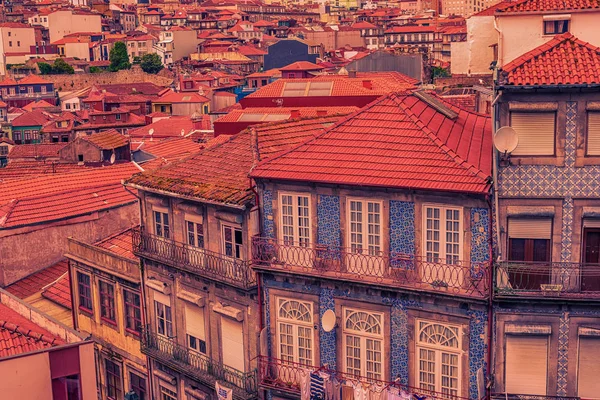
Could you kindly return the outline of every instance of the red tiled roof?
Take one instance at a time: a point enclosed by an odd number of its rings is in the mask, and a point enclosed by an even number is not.
[[[43,288],[57,280],[68,271],[68,265],[67,260],[61,260],[55,264],[43,269],[17,281],[6,287],[5,290],[19,298],[24,299],[36,293],[40,292]]]
[[[510,6],[497,11],[500,13],[517,12],[565,11],[597,9],[600,8],[600,0],[524,0],[515,2]]]
[[[174,159],[178,159],[199,152],[202,148],[203,145],[194,141],[188,137],[176,137],[170,138],[161,141],[149,142],[145,142],[141,149],[145,152],[155,156],[169,161]],[[147,164],[142,164],[145,169]]]
[[[49,286],[42,292],[42,296],[68,309],[72,309],[71,292],[71,287],[69,277],[67,273],[66,273],[57,280]]]
[[[351,25],[353,27],[351,28],[362,29],[376,29],[377,27],[377,26],[369,22],[365,21],[360,21],[362,22],[356,22]]]
[[[0,358],[31,352],[58,345],[63,344],[63,340],[53,335],[45,329],[34,323],[11,309],[4,304],[0,304]]]
[[[49,158],[58,157],[58,151],[68,144],[66,143],[42,143],[38,144],[27,144],[15,145],[11,150],[8,155],[9,159],[30,158]]]
[[[206,103],[210,101],[209,99],[197,93],[193,92],[179,92],[169,91],[153,101],[153,103]]]
[[[325,132],[312,138],[299,146],[258,165],[250,176],[261,178],[369,186],[476,193],[484,194],[488,192],[491,160],[491,123],[488,117],[452,107],[438,98],[427,102],[411,92],[404,92],[383,97],[344,119]],[[441,111],[439,105],[457,114],[454,120]]]
[[[474,16],[493,16],[497,10],[498,11],[505,9],[505,8],[514,4],[514,1],[508,0],[503,0],[505,1],[501,1],[496,4],[489,7],[473,15]]]
[[[282,71],[312,71],[321,70],[324,68],[320,66],[311,62],[305,61],[298,61],[281,68],[279,68],[281,72]]]
[[[139,262],[139,258],[133,254],[133,244],[132,233],[133,227],[126,230],[117,233],[96,243],[95,246],[109,251],[115,254],[128,259],[135,262]]]
[[[71,163],[57,163],[33,161],[28,161],[18,162],[12,161],[4,167],[0,169],[0,180],[29,177],[35,175],[42,175],[73,172],[84,169],[93,168],[88,166]]]
[[[280,151],[303,141],[308,137],[316,134],[332,124],[341,117],[326,117],[288,122],[257,125],[233,136],[221,135],[209,143],[206,149],[195,155],[173,163],[157,170],[136,175],[127,182],[137,186],[163,190],[169,192],[234,205],[245,205],[253,199],[254,194],[249,186],[248,173],[255,163],[253,147],[257,147],[261,158],[266,158]],[[252,144],[252,129],[256,133],[257,145]]]
[[[548,42],[524,54],[503,67],[503,74],[507,85],[527,86],[554,85],[595,84],[600,84],[600,48],[575,38],[571,33],[565,33],[557,36]]]
[[[356,111],[359,107],[347,106],[339,107],[303,107],[299,108],[287,107],[250,107],[239,110],[234,110],[216,120],[215,123],[228,122],[264,122],[273,121],[270,116],[279,115],[288,116],[283,119],[300,118],[306,118],[320,116],[321,113],[325,113],[325,115],[347,115]],[[293,113],[300,114],[296,116],[292,116]],[[244,121],[239,121],[241,117]],[[256,119],[250,119],[254,117]]]
[[[5,79],[0,82],[0,86],[12,86],[17,85],[17,83],[16,81],[12,79],[7,76]]]
[[[70,218],[135,202],[136,198],[121,186],[121,180],[128,178],[140,170],[132,163],[128,163],[105,167],[91,168],[75,172],[59,174],[54,174],[0,181],[0,230],[25,225],[45,223],[51,221]]]
[[[19,80],[18,84],[50,84],[53,83],[43,78],[38,75],[30,74]]]
[[[54,115],[40,109],[35,109],[29,112],[25,112],[14,119],[10,124],[14,127],[43,126],[46,123],[54,118]]]
[[[174,137],[181,137],[181,130],[184,130],[185,134],[187,134],[193,129],[194,125],[189,116],[173,116],[169,118],[164,118],[139,128],[129,130],[129,136],[132,138],[146,138],[149,142],[151,138],[154,140],[163,138]],[[153,136],[148,135],[151,128],[153,131]]]
[[[37,109],[52,108],[56,108],[56,106],[44,100],[35,100],[37,101],[28,104],[22,107],[22,109],[29,112],[34,110]]]
[[[105,150],[110,150],[125,146],[129,144],[129,140],[124,136],[114,129],[111,129],[104,131],[87,136],[83,137],[83,139],[93,144],[100,149]]]

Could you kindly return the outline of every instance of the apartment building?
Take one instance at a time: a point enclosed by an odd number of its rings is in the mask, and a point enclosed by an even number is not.
[[[358,390],[361,396],[376,396],[388,391],[418,398],[479,399],[485,394],[490,326],[487,310],[491,287],[490,214],[488,202],[491,150],[491,119],[452,106],[435,96],[417,90],[384,96],[289,151],[259,163],[251,172],[259,193],[261,206],[261,236],[252,239],[253,266],[261,283],[267,344],[258,366],[260,386],[273,398],[301,398],[303,376],[328,378],[344,392]],[[326,389],[334,397],[340,391]]]
[[[165,66],[171,65],[185,57],[189,57],[191,53],[195,53],[199,42],[196,31],[185,27],[174,26],[166,30],[160,32],[158,41],[154,46],[154,52],[160,56]]]
[[[84,32],[89,33],[98,33],[102,32],[101,19],[101,15],[89,12],[70,10],[58,10],[48,14],[48,25],[50,42],[54,42],[61,39],[67,35],[74,33],[80,33]]]
[[[31,52],[31,46],[36,46],[35,33],[35,29],[29,25],[16,22],[5,22],[0,24],[0,75],[7,75],[6,64],[17,63],[16,61],[24,62],[26,60],[22,55]]]
[[[146,357],[141,353],[140,341],[144,324],[141,276],[138,258],[132,254],[132,228],[115,234],[94,244],[90,244],[73,238],[69,238],[67,256],[69,260],[69,273],[72,284],[72,297],[74,301],[74,325],[78,331],[90,334],[95,343],[96,363],[100,399],[123,399],[126,393],[135,392],[140,400],[151,400],[147,385]]]
[[[495,333],[494,390],[501,398],[519,394],[544,398],[551,396],[586,398],[598,396],[597,368],[600,355],[600,318],[598,302],[600,292],[599,243],[600,207],[598,179],[600,156],[600,94],[597,89],[600,76],[597,69],[589,66],[600,62],[600,49],[568,33],[555,36],[543,45],[521,55],[499,71],[496,86],[497,101],[495,114],[496,128],[510,126],[517,133],[518,145],[499,155],[496,215],[496,233],[494,240],[498,248],[499,260],[495,274]],[[589,62],[574,62],[575,58]],[[514,49],[505,49],[507,55]]]

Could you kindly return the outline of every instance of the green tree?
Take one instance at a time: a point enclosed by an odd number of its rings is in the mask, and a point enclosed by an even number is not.
[[[40,72],[40,74],[45,75],[51,74],[52,72],[52,67],[50,64],[43,62],[39,62],[38,65]]]
[[[152,53],[148,53],[142,57],[140,66],[143,71],[151,74],[155,74],[162,70],[163,66],[161,58],[158,54]]]
[[[114,72],[125,69],[130,69],[131,65],[127,51],[126,45],[122,42],[116,42],[114,46],[111,50],[109,55],[110,65],[109,70]]]
[[[89,68],[89,72],[92,73],[101,73],[102,71],[102,69],[96,66],[92,66]]]
[[[67,63],[61,58],[57,58],[54,63],[52,67],[52,73],[55,74],[74,74],[74,70],[72,66]]]

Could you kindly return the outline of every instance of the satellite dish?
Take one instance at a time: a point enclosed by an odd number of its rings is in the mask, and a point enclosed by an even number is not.
[[[519,140],[517,132],[511,127],[505,126],[498,129],[494,135],[493,142],[495,147],[499,152],[504,154],[509,153],[515,150],[518,144]]]
[[[332,310],[326,310],[321,319],[321,323],[322,327],[325,332],[330,332],[335,328],[336,324],[336,316],[334,311]]]
[[[152,136],[154,132],[154,130],[152,127],[148,132],[149,135]]]
[[[185,134],[185,130],[183,129],[181,129],[181,136],[184,136]]]
[[[113,152],[110,158],[110,163],[113,164],[114,164],[116,160],[116,156],[114,152]]]

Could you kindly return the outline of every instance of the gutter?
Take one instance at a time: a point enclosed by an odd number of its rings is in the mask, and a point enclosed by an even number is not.
[[[206,199],[205,198],[189,196],[158,189],[151,188],[137,185],[132,183],[122,183],[126,187],[130,187],[135,189],[153,193],[171,197],[175,197],[190,201],[199,202],[220,206],[224,206],[240,210],[245,210],[247,206],[229,203],[219,202]]]

